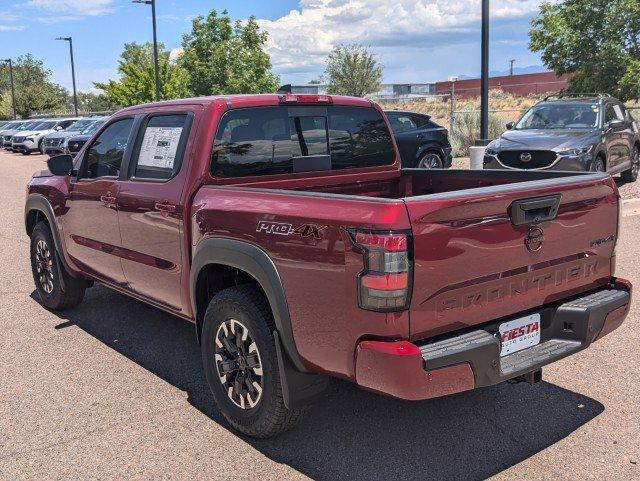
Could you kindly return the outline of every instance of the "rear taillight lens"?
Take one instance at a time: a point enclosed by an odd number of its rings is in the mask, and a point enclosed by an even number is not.
[[[364,270],[358,275],[359,306],[364,309],[378,311],[399,311],[408,308],[410,285],[409,238],[407,233],[393,232],[356,231],[351,231],[353,242],[363,253]]]

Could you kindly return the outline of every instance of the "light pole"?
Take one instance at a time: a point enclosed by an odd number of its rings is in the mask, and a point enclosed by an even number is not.
[[[485,146],[489,137],[488,130],[489,114],[488,110],[489,96],[489,0],[482,0],[482,19],[481,42],[481,104],[480,127],[480,143]]]
[[[155,0],[132,0],[133,3],[137,3],[142,4],[151,5],[152,11],[153,38],[154,60],[155,91],[156,101],[161,101],[160,91],[159,68],[157,36],[156,19]]]
[[[12,61],[11,59],[5,59],[4,62],[8,63],[9,67],[10,81],[11,86],[12,98],[13,115],[14,121],[17,117],[16,104],[15,91],[13,74]]]
[[[509,60],[510,64],[510,76],[513,76],[514,73],[513,66],[516,60],[515,59],[511,59]]]
[[[455,105],[456,101],[455,92],[455,83],[460,79],[456,76],[452,76],[447,79],[451,82],[450,109],[450,130],[451,134],[453,134],[455,122]]]
[[[69,43],[70,55],[72,76],[73,90],[74,104],[74,108],[75,116],[78,116],[78,106],[76,86],[75,71],[73,50],[72,37],[59,37],[54,40],[68,41]]]

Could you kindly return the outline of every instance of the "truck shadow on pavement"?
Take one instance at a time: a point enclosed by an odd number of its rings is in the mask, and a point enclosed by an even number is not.
[[[546,382],[533,386],[507,384],[433,400],[413,403],[387,398],[362,391],[350,383],[336,380],[314,406],[305,420],[296,429],[270,440],[243,439],[270,459],[288,465],[311,478],[324,480],[345,479],[483,479],[507,469],[564,438],[604,411],[604,406],[595,400]],[[190,404],[224,427],[229,427],[216,411],[202,372],[200,354],[192,324],[97,285],[88,291],[84,301],[78,308],[58,314],[63,321],[54,328],[60,329],[77,327],[160,378],[188,394]],[[553,467],[549,466],[548,476],[553,477]]]

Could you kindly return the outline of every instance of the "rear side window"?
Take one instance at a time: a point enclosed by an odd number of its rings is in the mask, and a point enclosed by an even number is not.
[[[108,176],[115,177],[119,175],[124,154],[133,123],[133,118],[129,118],[116,121],[106,127],[91,145],[86,154],[86,161],[81,174],[81,178],[91,179]]]
[[[377,166],[391,164],[394,160],[394,150],[390,134],[382,117],[378,111],[372,108],[342,107],[337,106],[329,109],[329,135],[332,169],[339,169]]]
[[[390,123],[393,130],[396,134],[414,130],[415,130],[419,127],[412,116],[404,114],[387,114]]]
[[[352,168],[391,164],[394,160],[393,145],[386,124],[377,110],[369,108],[328,106],[308,108],[271,107],[236,109],[227,112],[222,118],[215,137],[211,168],[212,175],[223,177],[282,174],[308,170]]]
[[[149,117],[135,146],[132,162],[135,166],[133,168],[133,178],[142,179],[169,180],[179,171],[188,135],[189,118],[188,114],[174,114],[170,115],[160,115]]]

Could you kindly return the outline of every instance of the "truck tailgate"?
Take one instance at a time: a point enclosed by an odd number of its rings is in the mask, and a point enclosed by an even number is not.
[[[611,177],[601,174],[588,175],[526,182],[409,198],[405,199],[413,233],[414,259],[413,288],[410,312],[410,335],[412,340],[418,340],[467,327],[537,307],[604,284],[612,274],[611,259],[616,242],[619,199],[616,186]],[[515,203],[518,208],[531,209],[527,219],[519,218],[521,225],[515,225],[509,207]],[[547,211],[537,199],[548,199],[556,195],[557,213]],[[548,214],[553,218],[536,222],[535,216]]]

